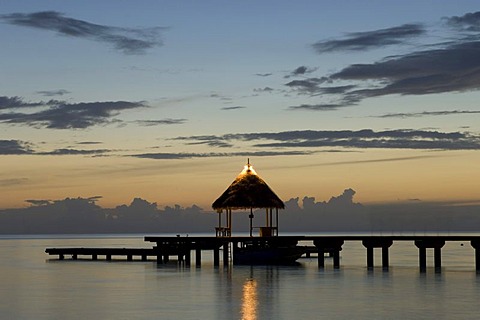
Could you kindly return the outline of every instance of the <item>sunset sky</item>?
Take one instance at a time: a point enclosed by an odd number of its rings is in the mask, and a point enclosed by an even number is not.
[[[0,2],[0,209],[29,206],[28,200],[50,200],[71,197],[101,197],[97,203],[107,207],[130,202],[135,196],[163,205],[199,205],[206,210],[242,170],[248,157],[258,173],[284,201],[294,197],[311,196],[322,202],[350,187],[356,191],[355,200],[362,203],[417,201],[480,202],[480,7],[477,1],[89,1],[6,1]]]

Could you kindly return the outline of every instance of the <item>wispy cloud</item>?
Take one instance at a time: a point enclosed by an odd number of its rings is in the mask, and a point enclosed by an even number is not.
[[[154,47],[163,45],[161,38],[161,33],[165,28],[160,27],[146,28],[129,28],[101,25],[68,17],[59,12],[53,11],[41,11],[43,12],[25,13],[16,13],[0,15],[0,19],[9,24],[34,28],[52,31],[65,36],[84,38],[113,45],[115,49],[125,54],[142,54]]]
[[[99,155],[104,154],[111,151],[110,150],[104,149],[85,150],[68,148],[67,148],[64,148],[60,149],[56,149],[52,151],[46,152],[38,152],[34,154],[41,155]]]
[[[134,122],[138,124],[138,125],[145,126],[149,126],[166,125],[184,124],[187,120],[188,119],[172,119],[166,118],[168,119],[154,120],[139,120]]]
[[[9,179],[0,179],[0,187],[7,187],[19,185],[23,184],[29,181],[29,179],[25,178],[11,178]]]
[[[303,104],[301,105],[293,106],[289,106],[288,109],[293,110],[300,110],[323,111],[330,111],[349,106],[350,105],[344,104]]]
[[[244,109],[247,107],[241,106],[232,106],[230,107],[222,107],[221,110],[227,110],[225,111],[231,110]]]
[[[70,93],[70,91],[63,89],[57,89],[59,90],[54,90],[38,91],[35,93],[41,94],[41,95],[49,97],[54,96],[62,96]]]
[[[58,101],[54,101],[29,104],[19,102],[23,102],[15,97],[8,99],[4,107],[0,107],[0,109],[12,109],[29,106],[48,106],[47,108],[36,112],[28,113],[16,112],[4,113],[0,113],[0,122],[11,124],[21,124],[39,128],[64,129],[84,129],[92,126],[111,122],[111,118],[119,114],[120,111],[129,109],[142,108],[147,106],[142,102],[136,102],[118,101],[78,103],[69,103]]]
[[[209,145],[211,142],[218,143],[225,143],[233,145],[236,142],[251,142],[251,147],[264,148],[323,148],[327,147],[348,148],[357,148],[364,149],[368,148],[381,149],[408,149],[431,150],[480,150],[480,136],[462,132],[447,132],[416,130],[405,130],[374,131],[369,129],[355,131],[350,130],[334,131],[316,131],[312,130],[294,131],[287,131],[272,133],[249,133],[229,134],[218,136],[200,136],[178,137],[174,140],[186,141],[190,144],[192,143]]]
[[[129,156],[134,157],[160,160],[179,159],[204,158],[219,157],[232,157],[236,156],[249,157],[280,156],[301,155],[311,154],[314,152],[304,151],[259,151],[255,152],[241,152],[219,153],[152,153],[134,154]]]
[[[454,110],[452,111],[430,111],[406,113],[390,113],[378,116],[373,116],[371,117],[382,118],[408,118],[415,117],[436,116],[448,116],[452,115],[473,114],[480,114],[480,111],[458,110]]]
[[[272,73],[257,73],[254,75],[262,77],[268,77],[274,74]]]
[[[284,77],[284,78],[288,78],[292,77],[301,76],[315,72],[318,68],[313,68],[305,66],[300,66],[298,67],[285,76]]]
[[[426,32],[421,24],[405,24],[400,26],[365,32],[361,32],[349,33],[344,39],[320,41],[313,44],[313,48],[319,53],[323,53],[343,51],[358,51],[371,49],[388,46],[389,45],[396,45],[404,43],[407,40],[422,35]]]

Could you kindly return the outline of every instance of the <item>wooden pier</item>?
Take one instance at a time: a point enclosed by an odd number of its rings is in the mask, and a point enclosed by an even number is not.
[[[411,242],[418,248],[419,264],[420,272],[425,272],[427,268],[426,249],[433,249],[434,257],[434,270],[440,273],[442,264],[441,251],[446,242],[468,242],[475,250],[474,260],[477,273],[480,273],[480,236],[436,236],[431,235],[425,236],[403,236],[283,236],[261,237],[208,237],[204,236],[176,237],[162,237],[146,236],[144,241],[156,244],[151,248],[48,248],[44,251],[50,255],[57,255],[61,261],[68,255],[77,260],[79,256],[87,256],[96,261],[101,256],[108,260],[112,260],[112,256],[124,257],[128,261],[132,261],[136,257],[140,257],[143,262],[152,257],[159,263],[167,263],[172,256],[187,266],[191,266],[191,252],[195,251],[195,265],[200,268],[202,261],[202,251],[213,251],[213,266],[219,266],[222,259],[223,265],[229,265],[232,261],[232,250],[241,247],[247,246],[272,248],[296,245],[300,242],[304,244],[311,243],[305,246],[305,257],[316,253],[319,269],[325,268],[325,254],[328,253],[333,259],[333,268],[340,269],[340,252],[345,241],[361,241],[366,250],[366,265],[368,269],[374,268],[374,248],[380,248],[382,256],[382,268],[387,271],[389,267],[389,248],[397,241],[406,241]]]

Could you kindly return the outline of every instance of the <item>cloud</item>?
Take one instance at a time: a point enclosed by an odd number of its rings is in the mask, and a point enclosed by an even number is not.
[[[56,149],[52,151],[40,152],[36,151],[32,148],[32,144],[28,142],[17,140],[0,140],[0,155],[98,155],[106,153],[112,150],[103,149],[83,150],[79,149],[67,148]],[[83,142],[78,144],[84,144]]]
[[[386,84],[378,87],[368,87],[360,90],[350,91],[347,95],[360,99],[393,94],[408,95],[420,95],[449,92],[459,92],[471,90],[478,90],[480,86],[480,49],[480,42],[467,42],[450,45],[444,48],[421,51],[395,57],[371,64],[359,64],[351,65],[338,72],[331,75],[329,79],[365,82],[366,81],[377,81]]]
[[[27,102],[23,101],[23,99],[17,96],[11,97],[4,96],[0,96],[0,110],[12,109],[19,108],[27,108],[44,106],[46,102]]]
[[[110,152],[110,150],[104,149],[84,150],[68,148],[63,148],[59,149],[56,149],[52,151],[46,152],[40,152],[34,154],[41,155],[98,155]]]
[[[321,111],[329,111],[336,110],[340,108],[348,106],[349,105],[337,104],[301,104],[303,105],[293,106],[289,106],[288,109],[293,110],[302,110]]]
[[[409,118],[414,117],[435,116],[448,116],[452,115],[473,114],[480,114],[480,111],[460,110],[454,110],[452,111],[433,111],[427,112],[429,111],[410,113],[390,113],[378,116],[373,116],[371,117],[382,118]]]
[[[172,119],[166,118],[168,119],[156,120],[142,120],[134,121],[138,124],[142,126],[148,126],[167,125],[182,124],[186,122],[188,120],[186,119]]]
[[[303,76],[303,75],[315,72],[318,68],[312,68],[305,66],[299,66],[294,70],[284,77],[284,78],[288,78],[298,76]]]
[[[400,26],[372,31],[349,33],[345,39],[321,41],[314,43],[312,46],[316,52],[321,54],[325,53],[347,51],[360,51],[394,45],[402,44],[407,40],[425,34],[424,27],[420,24],[405,24]]]
[[[243,142],[252,142],[252,147],[263,148],[317,148],[330,147],[353,148],[398,149],[443,150],[480,150],[480,137],[469,133],[453,132],[445,132],[418,130],[406,130],[374,131],[369,129],[355,131],[351,130],[331,131],[316,131],[312,130],[294,131],[286,131],[274,133],[251,133],[229,134],[218,136],[200,136],[178,137],[174,140],[192,141],[199,144],[208,144],[211,142],[220,143],[222,142],[232,144],[238,141]]]
[[[52,31],[67,37],[76,37],[88,39],[109,44],[122,53],[130,55],[135,54],[142,54],[154,47],[163,45],[161,38],[161,32],[165,29],[160,27],[148,28],[129,28],[117,27],[95,24],[85,21],[67,17],[63,14],[55,11],[42,11],[27,14],[21,13],[4,14],[0,15],[0,19],[9,24]]]
[[[327,95],[330,100],[327,104],[350,105],[358,105],[363,99],[391,95],[422,95],[455,92],[475,91],[480,89],[480,17],[480,12],[466,14],[460,17],[443,18],[445,24],[455,32],[454,37],[440,39],[424,47],[412,46],[407,53],[393,56],[388,56],[371,63],[353,64],[347,66],[334,73],[318,78],[314,78],[292,81],[285,85],[301,94],[321,97]],[[314,47],[318,53],[362,50],[390,45],[405,44],[408,38],[425,35],[426,31],[422,24],[407,24],[402,26],[367,32],[350,33],[346,39],[317,42]],[[320,86],[325,83],[329,83],[330,87]],[[319,101],[319,106],[326,103]],[[306,108],[291,108],[297,110]]]
[[[105,102],[73,103],[68,103],[56,101],[51,101],[47,109],[31,113],[0,113],[0,122],[12,124],[22,124],[42,128],[42,127],[54,129],[84,129],[96,125],[108,123],[112,117],[118,115],[120,111],[129,109],[142,108],[147,106],[142,102],[129,102],[125,101]]]
[[[480,31],[480,12],[475,12],[473,13],[468,13],[460,17],[456,16],[444,18],[444,21],[446,21],[447,25],[454,28],[458,30],[476,32]]]
[[[274,74],[272,73],[257,73],[254,75],[262,77],[268,77]]]
[[[241,106],[234,106],[230,107],[222,107],[221,110],[235,110],[240,109],[244,109],[247,107]]]
[[[71,93],[70,91],[63,89],[58,89],[58,90],[40,91],[35,92],[44,96],[50,97],[51,96],[63,96],[63,95]]]
[[[285,84],[287,86],[297,91],[302,94],[309,94],[307,95],[318,94],[321,90],[321,89],[320,85],[329,80],[325,77],[321,77],[323,78],[309,78],[301,80],[293,80]]]
[[[33,152],[29,143],[23,141],[17,140],[0,140],[0,155],[17,155],[32,154]]]
[[[102,142],[94,141],[80,141],[82,142],[77,142],[77,144],[82,145],[91,145],[102,144]]]
[[[262,88],[257,88],[253,89],[254,92],[259,93],[266,92],[270,92],[274,91],[274,89],[270,87],[266,87]]]
[[[219,153],[154,153],[134,154],[129,156],[133,157],[150,159],[163,160],[180,159],[203,158],[207,158],[230,157],[234,157],[238,156],[245,157],[254,157],[277,156],[304,155],[308,154],[312,154],[312,152],[304,151],[281,151],[277,152],[273,151],[258,151],[254,152],[241,152]]]

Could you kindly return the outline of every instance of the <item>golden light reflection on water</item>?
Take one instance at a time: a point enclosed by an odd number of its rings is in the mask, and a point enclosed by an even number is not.
[[[242,308],[241,312],[242,314],[242,320],[253,320],[257,319],[258,298],[257,293],[257,284],[256,280],[252,279],[247,279],[243,285]]]

